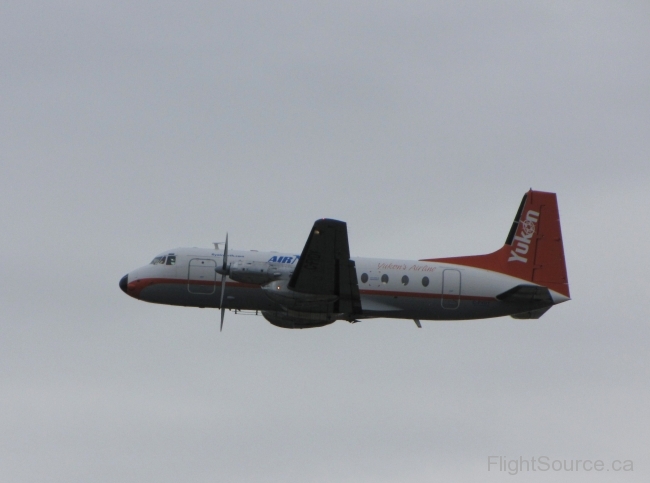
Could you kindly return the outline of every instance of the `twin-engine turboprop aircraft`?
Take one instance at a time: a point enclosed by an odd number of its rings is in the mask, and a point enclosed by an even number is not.
[[[324,218],[315,222],[301,254],[251,251],[228,251],[228,236],[221,250],[215,242],[215,249],[177,248],[156,256],[151,263],[127,274],[119,282],[120,288],[131,297],[148,302],[183,306],[220,308],[222,329],[225,310],[260,312],[271,324],[286,328],[308,328],[324,326],[341,319],[351,322],[380,317],[414,320],[419,328],[421,320],[458,320],[487,318],[509,315],[518,319],[537,319],[552,306],[570,299],[556,194],[530,190],[524,196],[504,245],[501,249],[487,255],[410,260],[350,257],[346,223]]]

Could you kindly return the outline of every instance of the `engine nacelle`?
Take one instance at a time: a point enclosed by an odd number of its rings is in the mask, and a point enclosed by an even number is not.
[[[332,313],[333,304],[339,297],[335,295],[325,295],[307,294],[294,291],[288,288],[288,284],[289,280],[285,279],[281,280],[276,280],[265,285],[262,288],[267,296],[273,301],[288,309],[305,312]]]
[[[263,317],[272,324],[278,327],[292,329],[300,329],[321,327],[332,323],[336,320],[332,315],[328,316],[324,314],[319,314],[299,313],[293,314],[285,312],[262,311]]]
[[[240,261],[230,265],[228,274],[231,279],[238,282],[259,285],[263,285],[275,280],[283,278],[289,278],[294,268],[271,263],[267,262],[244,262]]]

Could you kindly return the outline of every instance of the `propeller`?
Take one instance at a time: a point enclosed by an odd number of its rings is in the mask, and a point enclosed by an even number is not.
[[[224,299],[226,284],[226,278],[229,273],[229,267],[227,262],[228,252],[228,234],[226,234],[223,257],[223,263],[221,268],[217,268],[216,271],[222,275],[221,284],[221,291],[220,302],[221,314],[220,331],[222,331],[223,327],[224,318],[225,314]]]

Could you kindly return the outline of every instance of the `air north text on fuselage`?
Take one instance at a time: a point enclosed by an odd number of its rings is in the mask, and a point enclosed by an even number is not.
[[[268,261],[270,263],[282,263],[293,264],[297,262],[299,260],[300,256],[296,255],[292,256],[275,256],[271,257]]]

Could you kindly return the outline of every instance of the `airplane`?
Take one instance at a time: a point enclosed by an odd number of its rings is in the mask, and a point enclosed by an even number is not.
[[[463,320],[510,316],[516,319],[537,319],[554,305],[570,300],[569,290],[556,194],[530,189],[523,197],[504,244],[498,251],[483,255],[408,260],[350,257],[346,222],[330,219],[319,219],[314,224],[301,253],[245,251],[229,250],[227,233],[224,242],[214,243],[214,248],[177,248],[160,253],[149,264],[131,271],[119,281],[120,289],[133,298],[152,303],[204,308],[221,308],[221,331],[226,309],[240,313],[260,314],[273,325],[284,328],[299,329],[321,327],[339,320],[354,322],[377,318],[413,320],[419,329],[423,320]]]

